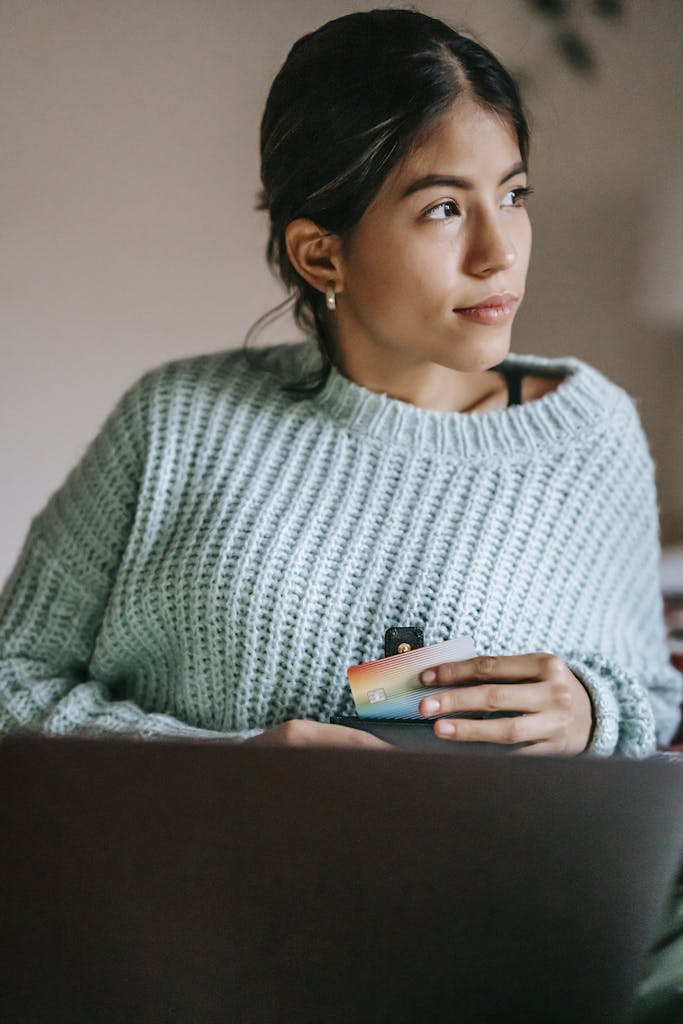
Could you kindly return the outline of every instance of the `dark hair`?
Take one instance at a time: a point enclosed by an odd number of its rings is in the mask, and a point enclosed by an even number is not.
[[[247,336],[293,301],[294,320],[307,333],[316,335],[322,359],[321,370],[287,389],[303,397],[322,388],[334,359],[326,319],[324,297],[298,274],[288,258],[285,242],[286,226],[297,217],[309,218],[325,231],[344,236],[352,231],[390,173],[424,137],[458,97],[466,94],[503,116],[515,131],[523,161],[528,160],[529,132],[518,89],[510,75],[490,51],[442,22],[412,9],[380,9],[341,16],[297,40],[272,84],[261,123],[261,188],[256,209],[267,210],[271,219],[266,260],[286,286],[290,298],[256,323]]]

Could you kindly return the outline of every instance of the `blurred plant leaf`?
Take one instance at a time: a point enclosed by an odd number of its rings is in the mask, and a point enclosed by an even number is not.
[[[541,14],[550,18],[562,18],[568,13],[570,6],[570,0],[526,0],[527,4]]]
[[[577,29],[572,27],[578,20],[581,26],[591,19],[591,15],[614,21],[621,19],[625,11],[625,0],[584,0],[578,7],[570,0],[521,0],[536,15],[555,22],[553,37],[553,43],[565,63],[576,73],[586,77],[595,75],[598,68],[598,62],[591,47]],[[521,75],[524,88],[534,87],[533,81],[530,76],[525,83]]]
[[[588,76],[596,72],[596,64],[592,51],[579,34],[571,29],[557,33],[555,40],[557,48],[572,68],[581,74]]]
[[[620,18],[623,13],[623,5],[622,0],[593,0],[592,6],[596,14],[602,17],[611,18]]]

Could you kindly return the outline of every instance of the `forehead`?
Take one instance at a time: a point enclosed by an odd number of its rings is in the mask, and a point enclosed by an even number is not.
[[[387,178],[380,192],[386,197],[402,194],[405,186],[415,179],[425,175],[435,173],[479,179],[490,177],[498,180],[501,174],[520,160],[519,146],[514,130],[508,120],[498,113],[468,98],[460,98],[450,109],[417,144]]]

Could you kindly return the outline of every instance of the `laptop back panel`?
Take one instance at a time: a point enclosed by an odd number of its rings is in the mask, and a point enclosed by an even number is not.
[[[422,1022],[427,1020],[616,1023],[628,1019],[630,998],[679,860],[683,830],[683,770],[670,763],[514,758],[404,752],[254,749],[209,742],[11,739],[0,744],[1,903],[0,1018],[7,1022],[253,1022]]]

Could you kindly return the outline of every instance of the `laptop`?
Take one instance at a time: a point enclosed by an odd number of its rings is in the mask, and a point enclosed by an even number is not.
[[[184,740],[56,739],[22,736],[0,741],[0,1019],[7,1024],[143,1024],[292,1024],[423,1024],[431,1021],[614,1024],[628,1020],[631,996],[681,860],[683,828],[683,767],[667,762],[513,757],[410,751],[292,750]]]

